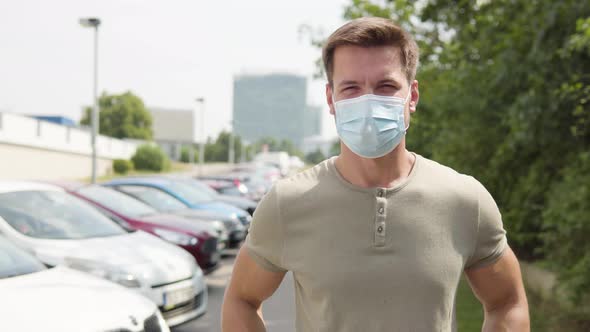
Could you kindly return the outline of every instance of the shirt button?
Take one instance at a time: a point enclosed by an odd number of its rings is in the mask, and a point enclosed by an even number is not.
[[[384,212],[384,208],[382,207],[381,206],[378,210],[379,214],[383,214]]]
[[[380,235],[383,231],[383,227],[382,226],[378,226],[377,230],[379,234],[380,232]]]

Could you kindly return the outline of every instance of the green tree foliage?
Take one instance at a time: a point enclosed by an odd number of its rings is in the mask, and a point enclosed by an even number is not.
[[[139,147],[136,152],[132,158],[133,166],[138,170],[143,170],[159,172],[163,171],[169,168],[170,162],[166,155],[159,147],[152,145],[145,144]]]
[[[193,154],[194,162],[198,162],[199,152],[197,148],[196,147],[188,146],[184,146],[181,148],[181,152],[180,161],[184,163],[188,163],[191,162],[190,157],[190,152],[191,148],[193,150]]]
[[[267,145],[268,151],[273,152],[283,151],[287,153],[292,156],[297,156],[303,159],[304,157],[303,152],[296,147],[294,143],[287,139],[279,140],[275,138],[271,137],[265,137],[256,142],[252,147],[254,154],[261,152],[263,150],[263,146]]]
[[[590,230],[590,151],[578,155],[576,159],[570,161],[566,167],[561,171],[561,177],[550,189],[547,195],[547,204],[542,213],[543,219],[543,238],[546,244],[546,253],[552,263],[563,271],[562,280],[569,285],[575,302],[579,303],[590,298],[590,242],[588,238]]]
[[[340,154],[341,150],[341,143],[339,139],[336,139],[332,144],[330,148],[330,156],[335,156]]]
[[[352,0],[344,13],[346,18],[365,16],[380,16],[391,17],[414,34],[421,48],[421,67],[418,73],[421,95],[418,110],[412,117],[408,137],[409,148],[481,180],[496,199],[502,211],[510,242],[521,258],[551,260],[561,268],[563,280],[573,287],[574,292],[588,292],[590,283],[590,259],[586,237],[590,235],[588,204],[588,173],[587,154],[590,149],[590,111],[587,104],[590,99],[590,2],[574,0],[553,1],[549,0],[482,0],[372,1]]]
[[[314,165],[319,163],[326,159],[326,158],[319,148],[316,151],[309,153],[305,156],[305,160],[307,163],[314,164]]]
[[[151,115],[147,110],[142,100],[137,96],[130,92],[126,92],[118,95],[111,95],[103,93],[99,100],[99,130],[100,134],[117,138],[129,138],[149,140],[152,138],[152,119]],[[83,125],[90,125],[91,114],[92,108],[86,107],[81,123]]]
[[[231,135],[230,132],[222,131],[214,142],[209,138],[205,146],[205,161],[210,162],[228,162],[229,156],[229,148],[230,138],[234,138],[234,151],[235,161],[239,161],[241,156],[242,150],[242,141],[240,137]]]

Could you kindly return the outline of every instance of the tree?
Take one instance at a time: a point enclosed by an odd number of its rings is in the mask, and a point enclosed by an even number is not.
[[[228,162],[229,158],[229,147],[230,139],[234,139],[234,161],[239,161],[241,156],[242,150],[242,141],[240,137],[232,134],[226,131],[221,131],[214,143],[210,138],[207,142],[205,148],[205,160],[215,162]]]
[[[333,156],[339,155],[341,151],[341,143],[339,139],[336,139],[332,144],[330,148],[330,155]]]
[[[417,6],[415,1],[390,0],[386,1],[351,0],[344,13],[345,18],[368,16],[391,17],[415,36],[421,49],[421,67],[418,72],[421,90],[419,109],[412,117],[407,141],[409,148],[479,179],[493,195],[501,210],[511,245],[521,258],[547,260],[560,271],[561,280],[576,293],[587,293],[590,288],[590,269],[587,241],[590,219],[587,213],[587,191],[579,188],[588,188],[588,152],[590,148],[590,33],[590,2],[573,0],[526,0],[460,1],[426,0]]]
[[[199,152],[197,147],[190,145],[192,146],[184,146],[181,148],[181,152],[180,161],[184,163],[190,163],[191,161],[190,154],[191,148],[193,152],[193,161],[198,161]]]
[[[268,151],[273,152],[283,151],[287,153],[292,156],[297,156],[303,159],[304,155],[303,152],[296,147],[294,143],[287,139],[278,140],[272,137],[264,137],[255,143],[252,148],[255,154],[263,151],[263,146],[267,145]]]
[[[321,162],[326,159],[326,158],[319,148],[317,150],[306,155],[305,158],[306,161],[311,164],[317,164]]]
[[[151,115],[147,110],[142,100],[137,96],[130,92],[126,92],[118,95],[111,95],[103,93],[99,99],[99,130],[100,134],[117,138],[129,138],[150,140],[153,134],[152,129],[152,119]],[[83,125],[90,125],[92,108],[86,107],[81,123]]]

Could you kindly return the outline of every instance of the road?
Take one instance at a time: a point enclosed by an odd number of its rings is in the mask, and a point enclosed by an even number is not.
[[[221,306],[224,292],[230,277],[237,250],[231,250],[227,256],[222,259],[222,266],[217,270],[207,277],[209,296],[208,312],[200,318],[173,328],[171,332],[217,332],[221,331],[220,323],[221,313]],[[294,323],[295,307],[292,275],[288,273],[279,288],[275,293],[263,306],[263,312],[268,332],[295,332]]]

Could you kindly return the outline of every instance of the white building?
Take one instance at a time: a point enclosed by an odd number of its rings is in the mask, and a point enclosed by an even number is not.
[[[0,112],[0,166],[0,179],[82,179],[89,178],[91,174],[91,134],[88,129],[66,126],[7,112]],[[101,176],[112,172],[112,160],[117,159],[130,159],[134,154],[138,146],[146,142],[132,142],[99,135],[96,142],[98,159],[97,166],[97,174]]]
[[[148,110],[152,116],[153,139],[166,153],[170,157],[175,160],[180,160],[182,146],[193,146],[198,143],[199,131],[197,115],[195,110],[185,109],[149,108]],[[193,153],[193,149],[189,149],[189,155]],[[194,160],[194,155],[188,158]]]

